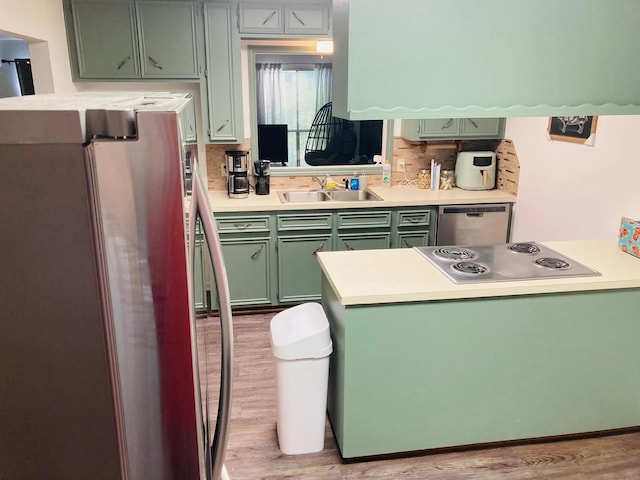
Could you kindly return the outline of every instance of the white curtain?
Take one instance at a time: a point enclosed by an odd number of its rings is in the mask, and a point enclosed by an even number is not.
[[[332,71],[331,64],[315,64],[314,69],[317,81],[316,100],[316,112],[327,103],[331,101],[332,95]]]
[[[279,124],[284,123],[284,113],[282,83],[282,69],[281,64],[269,63],[256,64],[256,76],[257,116],[258,124]]]

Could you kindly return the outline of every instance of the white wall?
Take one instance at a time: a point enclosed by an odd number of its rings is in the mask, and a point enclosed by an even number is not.
[[[513,241],[537,240],[541,241],[583,239],[616,238],[621,215],[640,218],[640,143],[636,140],[640,132],[640,116],[599,116],[597,126],[595,144],[591,146],[549,140],[547,133],[548,117],[522,118],[511,118],[507,120],[505,137],[513,140],[521,167],[518,196],[514,211]]]

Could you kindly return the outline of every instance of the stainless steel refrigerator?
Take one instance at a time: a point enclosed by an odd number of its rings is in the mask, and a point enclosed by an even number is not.
[[[185,121],[193,98],[188,94],[80,93],[66,96],[42,95],[2,99],[0,110],[0,479],[103,479],[164,480],[217,479],[221,477],[229,423],[233,350],[231,313],[225,269],[204,183],[191,163],[193,147],[186,143]],[[219,302],[220,341],[212,347],[220,357],[215,392],[200,374],[204,344],[196,329],[193,286],[194,223],[199,216],[207,237]]]

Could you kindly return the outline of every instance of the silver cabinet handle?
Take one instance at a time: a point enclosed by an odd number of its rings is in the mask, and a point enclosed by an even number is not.
[[[262,23],[262,25],[264,25],[268,23],[273,17],[277,12],[275,9]]]
[[[478,127],[479,129],[478,125],[473,119],[467,118],[466,120],[471,123],[473,127],[477,129]]]
[[[451,127],[451,126],[453,122],[453,118],[450,118],[449,120],[442,125],[441,129],[445,129]]]
[[[224,129],[228,124],[229,123],[229,119],[228,118],[225,122],[216,129],[216,133],[218,133]]]
[[[293,17],[302,25],[305,26],[305,24],[303,20],[297,15],[295,11],[292,10],[291,12]]]
[[[242,230],[244,230],[250,227],[251,225],[251,223],[236,223],[232,225],[237,229]]]
[[[318,252],[322,251],[326,242],[327,241],[323,241],[320,246],[313,251],[312,254],[313,255],[315,256]]]
[[[129,55],[120,61],[120,62],[117,66],[117,70],[119,70],[127,63],[131,60],[131,55]]]
[[[148,59],[154,67],[160,70],[164,69],[163,68],[156,60],[149,56],[147,56]]]
[[[251,256],[251,257],[249,258],[254,259],[261,253],[264,248],[264,245],[261,245]]]

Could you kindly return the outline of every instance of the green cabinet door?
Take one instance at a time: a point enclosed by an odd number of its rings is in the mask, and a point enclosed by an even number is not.
[[[74,0],[71,4],[79,74],[80,78],[93,79],[130,79],[139,78],[141,74],[138,56],[138,40],[136,32],[135,7],[133,1],[90,1]]]
[[[416,141],[431,139],[456,139],[460,138],[471,139],[493,139],[504,137],[505,118],[447,118],[440,119],[401,120],[401,136],[406,139]]]
[[[228,279],[231,302],[232,307],[242,306],[271,304],[271,283],[270,279],[271,271],[271,240],[267,238],[225,238],[220,241]]]
[[[480,137],[485,138],[495,138],[503,136],[504,124],[504,119],[496,118],[463,118],[459,120],[459,133],[461,137],[472,137],[476,138]]]
[[[332,250],[332,236],[330,232],[321,234],[297,235],[278,236],[278,300],[283,303],[316,300],[320,299],[321,287],[321,269],[316,257],[317,252]]]
[[[138,22],[140,35],[142,75],[145,78],[168,78],[172,79],[181,78],[199,78],[199,65],[197,53],[196,14],[196,2],[137,1]]]
[[[207,57],[206,62],[206,73],[208,125],[207,129],[209,142],[230,143],[238,143],[244,141],[243,128],[240,56],[240,38],[235,19],[235,5],[222,3],[205,3],[205,37]]]

